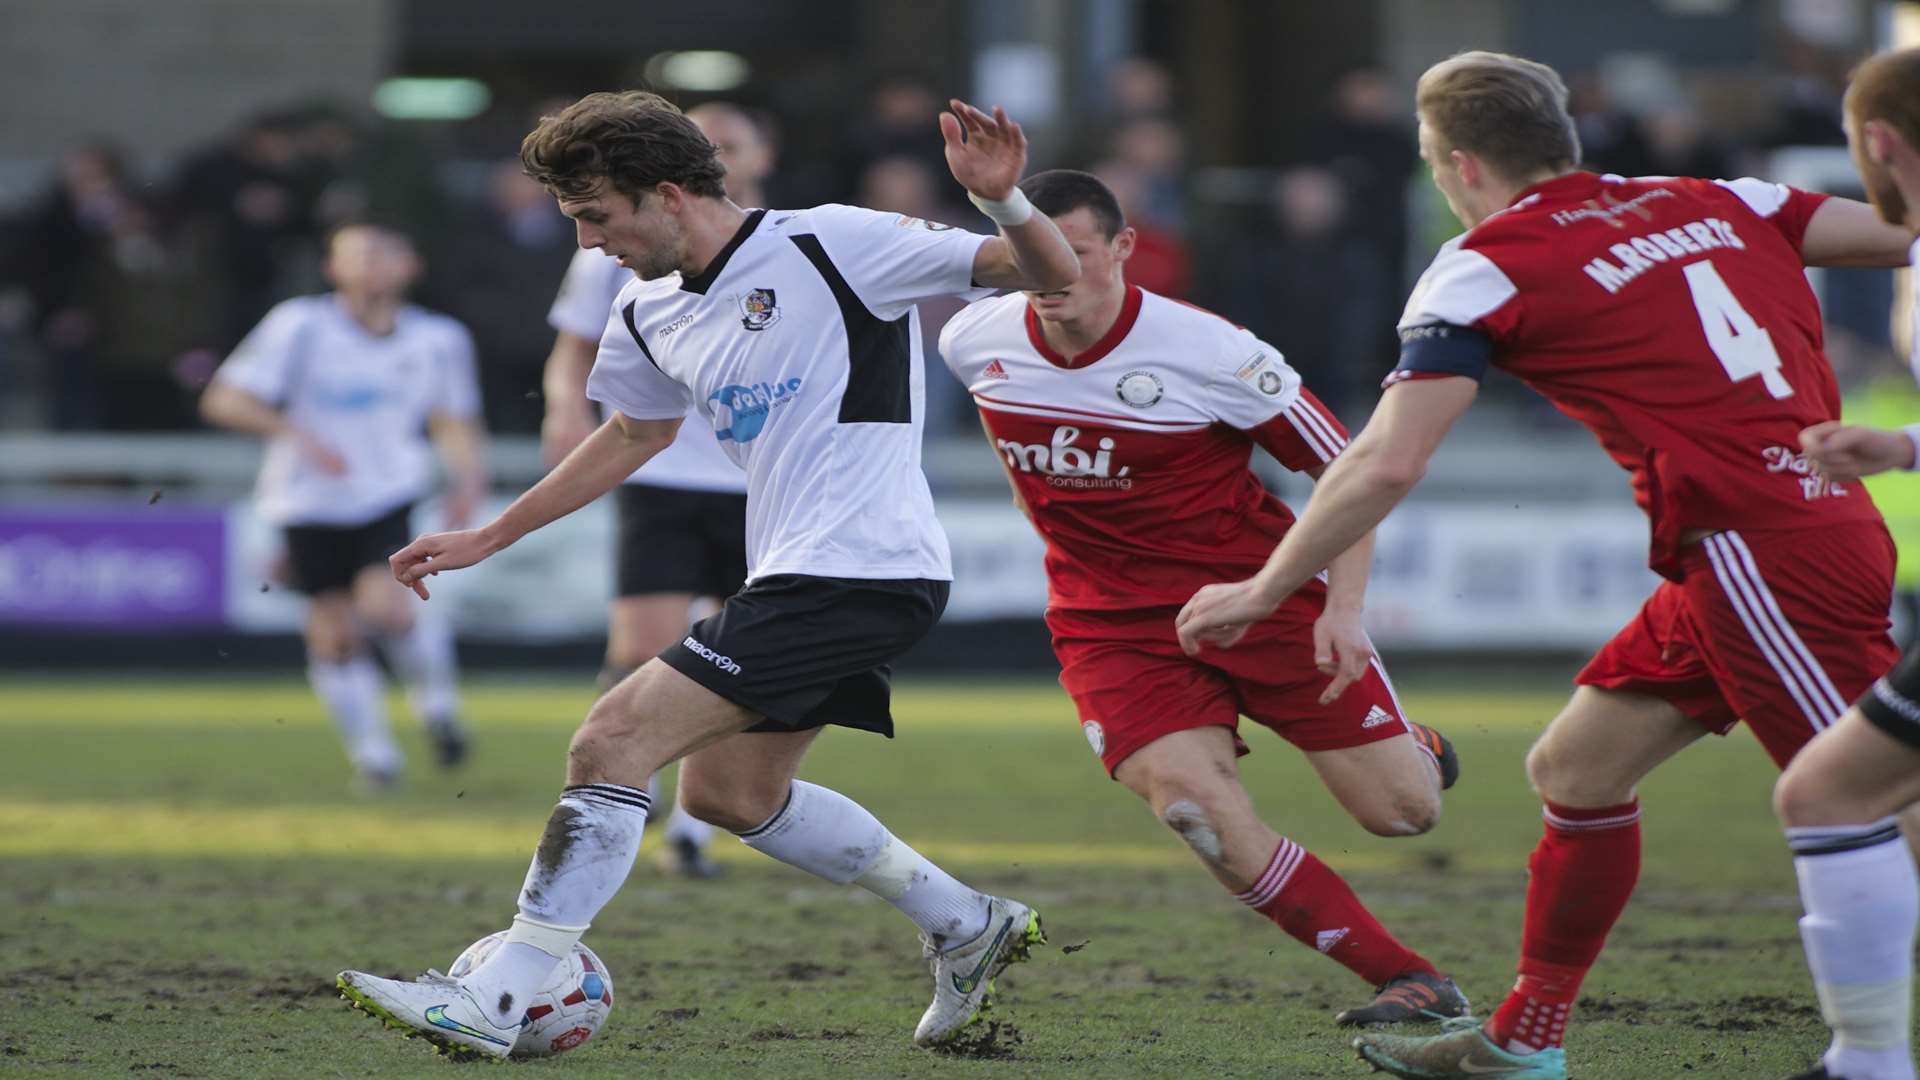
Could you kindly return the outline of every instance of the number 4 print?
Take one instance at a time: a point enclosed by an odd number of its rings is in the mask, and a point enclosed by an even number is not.
[[[1686,265],[1683,269],[1709,346],[1732,380],[1738,382],[1759,374],[1766,389],[1774,399],[1793,397],[1794,391],[1781,372],[1781,362],[1767,331],[1760,327],[1736,299],[1711,262],[1703,260]]]

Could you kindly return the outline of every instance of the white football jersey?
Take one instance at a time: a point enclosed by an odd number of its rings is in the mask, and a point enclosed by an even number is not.
[[[257,486],[258,514],[273,524],[359,525],[430,493],[436,471],[426,425],[432,416],[478,417],[480,400],[471,335],[457,320],[414,306],[403,307],[391,334],[373,336],[351,317],[333,293],[289,299],[275,306],[218,369],[215,377],[283,410],[294,425],[313,435],[346,460],[347,471],[337,476],[322,471],[284,436],[269,440]]]
[[[549,322],[554,328],[589,340],[599,340],[609,324],[614,299],[633,275],[614,258],[596,250],[583,249],[575,253],[549,314]],[[743,494],[747,489],[745,473],[725,455],[706,424],[685,423],[674,443],[624,481],[687,490]]]
[[[987,237],[903,216],[840,205],[793,211],[752,211],[738,233],[699,276],[630,281],[620,292],[588,384],[588,396],[635,419],[687,418],[711,428],[727,455],[747,472],[749,577],[797,574],[868,579],[951,579],[949,551],[920,465],[925,386],[916,302],[941,295],[985,296],[971,284],[973,261]]]

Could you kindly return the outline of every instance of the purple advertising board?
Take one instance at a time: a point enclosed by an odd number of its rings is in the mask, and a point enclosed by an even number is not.
[[[225,617],[226,516],[224,508],[207,506],[164,506],[136,503],[0,505],[0,624],[108,628],[144,628],[221,623]]]

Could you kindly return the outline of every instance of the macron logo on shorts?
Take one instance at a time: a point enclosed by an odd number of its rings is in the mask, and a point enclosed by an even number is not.
[[[717,668],[731,675],[738,675],[742,673],[742,667],[730,657],[720,654],[688,635],[681,644],[691,652],[713,664]]]

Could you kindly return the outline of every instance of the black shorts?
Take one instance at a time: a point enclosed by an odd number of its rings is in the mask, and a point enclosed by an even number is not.
[[[762,715],[766,719],[747,730],[761,732],[806,730],[832,724],[893,736],[890,702],[890,662],[920,640],[938,620],[947,602],[950,582],[927,580],[865,580],[793,575],[776,575],[755,580],[727,600],[719,612],[695,624],[683,641],[664,650],[658,658],[716,694]]]
[[[413,505],[409,502],[367,523],[349,526],[317,525],[288,525],[283,532],[294,588],[307,595],[349,589],[358,573],[369,567],[386,567],[389,557],[410,542],[410,517]]]
[[[1876,682],[1857,702],[1857,706],[1870,722],[1893,737],[1920,749],[1920,644],[1910,648],[1891,672]]]
[[[697,491],[642,484],[622,484],[616,491],[617,523],[616,573],[618,597],[668,593],[728,597],[740,588],[746,577],[746,495]]]

